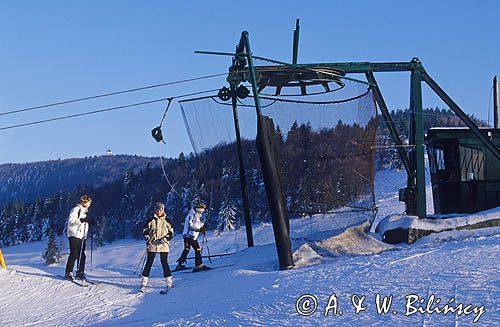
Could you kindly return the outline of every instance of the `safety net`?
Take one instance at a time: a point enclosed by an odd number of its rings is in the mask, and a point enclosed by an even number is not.
[[[364,220],[370,219],[374,205],[374,173],[375,147],[378,118],[373,95],[367,85],[351,82],[349,87],[339,91],[307,96],[283,96],[259,95],[262,115],[272,118],[276,131],[278,166],[283,193],[290,218],[313,217],[330,218],[334,215],[345,215],[346,219],[334,220],[339,228],[347,228],[364,215]],[[239,128],[252,222],[270,222],[270,215],[256,146],[257,116],[253,96],[237,100],[236,116],[231,101],[223,101],[216,95],[180,101],[180,107],[193,149],[204,166],[192,171],[210,192],[212,205],[219,227],[234,228],[243,224],[243,206],[236,138],[236,122]],[[327,219],[314,219],[315,228],[309,226],[302,232],[291,230],[291,235],[299,236],[319,230],[328,225]]]

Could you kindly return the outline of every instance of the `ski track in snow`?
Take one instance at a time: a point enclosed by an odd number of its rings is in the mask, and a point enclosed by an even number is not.
[[[271,224],[254,226],[255,248],[247,249],[244,229],[219,235],[207,234],[211,253],[237,252],[232,256],[213,258],[213,264],[204,259],[205,263],[212,266],[235,265],[197,274],[181,272],[174,274],[174,286],[166,296],[158,293],[164,285],[158,256],[155,261],[146,294],[137,294],[140,281],[133,273],[144,252],[144,242],[132,240],[121,240],[94,250],[94,269],[87,264],[87,276],[100,284],[83,288],[55,277],[64,273],[65,261],[52,266],[45,266],[40,258],[46,242],[37,242],[3,249],[9,270],[0,270],[0,326],[281,326],[331,326],[335,325],[370,326],[462,326],[471,325],[474,316],[436,315],[420,315],[404,316],[404,295],[415,294],[428,297],[433,293],[445,303],[452,297],[464,304],[484,305],[486,312],[475,326],[500,326],[499,300],[500,294],[500,278],[498,272],[500,237],[497,230],[447,232],[431,235],[411,245],[399,245],[377,254],[370,254],[376,240],[370,236],[360,237],[358,233],[343,232],[348,228],[365,222],[371,216],[359,213],[346,213],[291,220],[292,247],[294,252],[306,243],[313,246],[304,248],[304,267],[279,272]],[[405,207],[397,201],[397,189],[405,185],[405,172],[381,172],[377,178],[379,217],[392,213],[401,213]],[[311,294],[317,297],[319,307],[317,312],[308,317],[302,317],[296,312],[295,303],[302,294]],[[398,314],[377,315],[373,306],[376,293],[385,296],[393,295],[393,308]],[[336,293],[343,316],[323,315],[330,296]],[[351,303],[352,294],[366,295],[367,310],[355,315]],[[168,257],[172,267],[182,248],[182,239],[178,234],[171,243],[173,251]],[[345,245],[322,249],[320,240],[333,239]],[[308,264],[307,251],[315,251],[313,263]],[[355,250],[361,247],[364,255]]]
[[[6,305],[1,304],[1,318],[17,323],[12,325],[36,326],[45,325],[49,326],[86,325],[93,322],[118,316],[119,317],[132,312],[134,306],[138,301],[134,297],[123,294],[122,288],[114,286],[104,290],[98,285],[94,285],[84,288],[56,277],[47,274],[40,270],[27,267],[21,267],[9,274],[7,284],[2,278],[2,285],[5,285],[0,292],[2,298],[8,298],[17,300]],[[19,316],[20,311],[25,315]],[[110,297],[116,299],[110,301]]]

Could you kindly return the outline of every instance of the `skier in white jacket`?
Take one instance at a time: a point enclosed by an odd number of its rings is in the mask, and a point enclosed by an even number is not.
[[[186,269],[185,265],[186,259],[191,247],[195,250],[195,266],[193,270],[194,271],[206,270],[211,269],[202,263],[201,250],[200,246],[197,240],[200,232],[204,233],[206,229],[204,223],[201,219],[206,207],[203,203],[199,203],[192,208],[186,216],[185,221],[183,232],[184,245],[184,249],[181,255],[177,261],[178,265],[175,270],[181,270]]]
[[[86,255],[85,257],[86,238],[89,227],[89,219],[87,216],[88,209],[92,203],[92,199],[88,195],[83,195],[80,199],[79,204],[76,205],[71,211],[68,218],[67,231],[67,235],[69,240],[70,252],[67,263],[65,273],[65,278],[69,280],[73,280],[73,270],[75,261],[79,259],[79,265],[78,263],[76,278],[83,280],[85,279],[85,272],[84,274]]]

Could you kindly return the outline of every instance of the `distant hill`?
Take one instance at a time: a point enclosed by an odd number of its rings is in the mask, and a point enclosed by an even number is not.
[[[0,164],[0,208],[6,204],[13,201],[30,202],[39,199],[43,199],[55,193],[65,192],[73,190],[80,185],[85,185],[93,187],[99,187],[123,178],[128,170],[137,172],[145,168],[148,164],[152,167],[159,166],[159,159],[147,157],[127,155],[114,155],[110,156],[98,156],[74,159],[55,160],[21,164]]]

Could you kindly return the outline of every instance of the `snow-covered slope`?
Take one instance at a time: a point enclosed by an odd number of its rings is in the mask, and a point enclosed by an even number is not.
[[[63,274],[65,261],[53,266],[44,266],[41,255],[46,243],[39,242],[2,249],[9,269],[0,271],[0,325],[5,326],[208,326],[254,325],[259,326],[379,325],[383,326],[418,325],[433,326],[470,325],[479,314],[480,307],[485,306],[477,325],[491,326],[500,325],[500,314],[498,300],[500,293],[500,281],[498,264],[500,257],[500,230],[496,228],[468,231],[438,233],[424,238],[412,245],[391,246],[378,242],[377,235],[366,233],[366,225],[361,226],[371,216],[359,213],[347,212],[343,214],[326,215],[291,221],[292,244],[298,268],[279,272],[271,225],[254,226],[256,247],[247,249],[244,230],[223,233],[219,237],[209,232],[208,243],[211,253],[236,253],[206,263],[219,269],[200,273],[180,272],[174,273],[174,288],[166,295],[159,295],[163,283],[159,261],[154,263],[149,291],[143,296],[137,294],[139,279],[134,272],[144,252],[144,242],[132,240],[122,240],[94,250],[92,271],[88,260],[87,268],[88,276],[100,284],[85,289],[56,277]],[[441,307],[448,302],[455,307],[459,303],[475,305],[476,312],[468,315],[419,314],[405,315],[406,295],[415,294],[429,300],[432,294],[441,299]],[[405,208],[397,202],[397,189],[404,185],[404,173],[384,172],[377,180],[379,213],[383,215],[401,213]],[[314,295],[318,305],[317,311],[309,316],[300,316],[296,307],[297,300],[304,294]],[[386,314],[377,314],[375,306],[376,294],[393,297],[392,309]],[[182,248],[182,240],[176,235],[171,245],[173,251],[168,258],[172,267]],[[354,294],[365,297],[366,310],[355,314],[351,299]],[[341,313],[324,315],[329,300],[337,299]],[[307,309],[304,296],[298,309]]]

